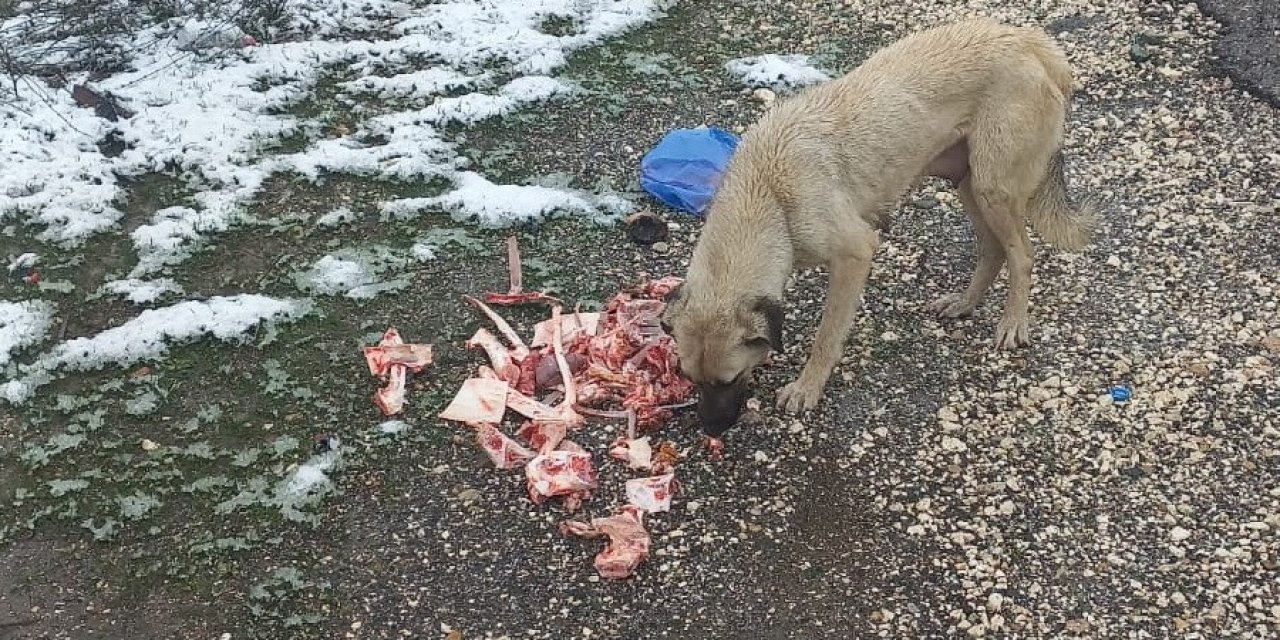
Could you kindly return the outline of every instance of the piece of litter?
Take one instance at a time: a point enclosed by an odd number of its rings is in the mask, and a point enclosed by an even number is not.
[[[1110,394],[1113,401],[1118,402],[1126,402],[1130,400],[1132,395],[1132,390],[1126,386],[1113,386],[1110,390]]]
[[[668,237],[669,231],[667,224],[654,214],[646,212],[638,212],[627,218],[626,225],[628,236],[633,242],[642,245],[651,245],[664,240]]]
[[[313,455],[320,455],[335,449],[339,440],[337,434],[327,433],[321,433],[313,435],[313,442],[312,451]]]
[[[676,129],[666,134],[641,160],[639,181],[642,188],[651,195],[668,206],[701,217],[706,211],[721,181],[739,141],[739,136],[719,128],[709,127],[692,129]]]

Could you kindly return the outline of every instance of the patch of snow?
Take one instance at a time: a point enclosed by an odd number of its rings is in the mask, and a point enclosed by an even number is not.
[[[340,466],[343,451],[340,439],[335,436],[331,438],[330,449],[314,455],[277,484],[275,488],[273,503],[281,509],[286,518],[297,520],[306,519],[306,515],[300,509],[315,502],[334,487],[328,474]]]
[[[334,490],[334,485],[330,475],[341,467],[343,460],[343,447],[339,438],[331,437],[329,450],[314,455],[293,469],[284,477],[272,482],[268,475],[251,478],[236,495],[217,504],[214,511],[221,515],[230,514],[242,508],[257,505],[278,508],[286,519],[302,522],[318,522],[318,515],[305,512],[306,508],[319,502],[325,495]],[[286,442],[291,448],[298,443],[290,437]]]
[[[410,259],[400,251],[379,244],[361,249],[344,249],[334,254],[325,255],[306,269],[295,274],[294,278],[298,287],[305,291],[321,295],[341,295],[354,299],[366,299],[375,297],[384,292],[396,290],[408,285],[408,279],[403,276],[381,276],[385,272],[400,269],[410,264]]]
[[[406,431],[410,427],[406,422],[399,420],[391,420],[380,423],[377,428],[380,433],[387,435],[397,435]]]
[[[346,173],[398,180],[414,180],[451,175],[464,161],[458,157],[453,145],[444,140],[436,128],[424,122],[425,118],[420,111],[384,115],[373,118],[351,136],[320,141],[305,151],[276,158],[277,168],[291,171],[311,180],[317,180],[326,173]],[[379,144],[366,143],[361,140],[379,140]]]
[[[490,118],[505,115],[528,103],[538,102],[575,91],[574,87],[560,80],[545,76],[529,76],[516,78],[500,89],[496,94],[472,93],[457,97],[441,98],[420,113],[423,119],[438,125],[454,123],[471,124]]]
[[[132,232],[131,237],[140,262],[130,273],[130,278],[142,278],[154,273],[163,267],[180,262],[187,257],[205,233],[223,231],[229,227],[236,214],[230,209],[210,209],[198,210],[181,206],[163,208],[153,214],[151,223],[140,226]]]
[[[346,207],[339,207],[325,214],[316,220],[317,225],[325,227],[332,227],[353,222],[358,219],[358,215],[353,211]]]
[[[0,301],[0,370],[8,365],[14,352],[37,344],[46,337],[51,326],[54,307],[51,303],[41,300],[28,300],[19,302]]]
[[[278,299],[256,294],[214,297],[203,301],[187,301],[161,308],[144,310],[138,317],[89,337],[76,338],[59,344],[29,365],[21,367],[23,378],[11,380],[0,389],[4,397],[13,404],[22,404],[41,386],[52,381],[54,372],[99,370],[110,365],[126,367],[141,361],[158,359],[167,354],[170,345],[191,342],[208,336],[226,342],[242,341],[246,333],[265,321],[269,324],[300,318],[310,310],[310,303],[304,300]]]
[[[634,210],[634,204],[622,197],[614,194],[596,195],[572,190],[534,185],[497,185],[475,172],[461,172],[456,177],[455,189],[435,197],[392,200],[382,205],[383,213],[394,218],[407,218],[422,212],[441,208],[452,213],[455,220],[474,220],[487,227],[501,227],[542,218],[554,214],[576,213],[601,220],[624,215]]]
[[[765,54],[728,60],[724,66],[727,71],[749,87],[766,87],[776,90],[794,89],[822,82],[831,78],[828,73],[812,65],[809,56],[802,54],[781,55],[777,54]]]
[[[342,259],[327,254],[311,266],[311,268],[301,276],[302,286],[306,290],[323,295],[351,294],[359,288],[376,282],[376,275],[362,263],[354,260]]]
[[[11,260],[8,266],[8,272],[12,274],[20,270],[32,268],[39,263],[39,256],[35,253],[28,252],[22,254]]]
[[[175,281],[169,278],[163,278],[151,280],[134,279],[111,280],[100,287],[104,292],[120,296],[135,304],[148,304],[154,302],[167,294],[181,295],[183,291],[182,287]]]
[[[436,258],[435,247],[424,242],[416,242],[411,249],[411,254],[416,261],[423,262],[431,261]]]
[[[199,20],[174,20],[145,29],[117,44],[134,54],[126,71],[93,81],[94,89],[112,94],[135,115],[111,122],[76,104],[68,88],[86,80],[84,74],[71,74],[64,89],[52,90],[37,77],[20,78],[15,96],[0,108],[0,219],[11,218],[41,228],[39,238],[71,248],[117,225],[122,216],[120,178],[161,171],[176,171],[195,191],[190,206],[166,208],[130,236],[141,260],[128,278],[143,278],[185,259],[197,243],[234,225],[271,173],[291,170],[312,179],[338,171],[402,180],[436,177],[452,179],[463,165],[449,136],[435,125],[473,122],[572,90],[549,75],[566,63],[567,52],[602,41],[656,18],[666,0],[524,0],[520,2],[443,1],[413,4],[394,0],[285,0],[284,12],[292,21],[276,41],[248,47],[238,30]],[[319,80],[336,71],[355,77],[342,87],[351,95],[372,93],[387,98],[436,99],[429,107],[374,117],[349,136],[319,141],[297,154],[270,154],[263,150],[274,141],[314,128],[312,119],[289,114],[288,108],[310,98]],[[108,158],[96,146],[110,132],[127,145],[120,155]],[[548,18],[562,18],[574,26],[571,33],[556,36],[541,29]],[[354,33],[387,33],[387,39],[345,38]],[[478,93],[440,98],[439,93],[473,89]],[[494,77],[511,78],[504,86],[493,88]],[[217,57],[188,51],[219,49]],[[215,36],[203,42],[192,36],[206,32]],[[573,200],[573,211],[592,211]],[[419,69],[424,59],[436,66]]]

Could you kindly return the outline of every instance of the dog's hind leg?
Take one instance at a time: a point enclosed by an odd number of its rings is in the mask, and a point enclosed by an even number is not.
[[[1005,250],[986,222],[986,217],[979,208],[973,195],[970,180],[967,178],[957,186],[966,217],[970,220],[975,236],[976,265],[969,284],[964,292],[947,294],[927,305],[926,310],[943,317],[954,318],[968,315],[974,311],[992,285],[1005,262]]]
[[[799,377],[778,392],[778,405],[788,413],[795,414],[816,408],[832,370],[841,357],[855,314],[860,306],[879,240],[875,231],[868,228],[857,233],[851,241],[840,242],[839,253],[829,260],[829,282],[826,302],[809,357]]]
[[[1016,76],[992,97],[987,107],[979,112],[970,135],[970,189],[978,210],[995,240],[1004,251],[1009,281],[1004,311],[996,329],[995,343],[996,349],[1011,349],[1029,344],[1029,302],[1032,285],[1033,250],[1027,227],[1028,206],[1062,141],[1065,111],[1061,96],[1048,81],[1040,67],[1028,66],[1020,82]]]
[[[1011,349],[1029,344],[1029,301],[1032,282],[1033,252],[1025,221],[1025,199],[998,188],[985,191],[978,189],[975,195],[980,207],[992,214],[988,216],[988,224],[993,236],[1003,249],[1008,270],[1009,286],[1002,316],[997,326],[995,345],[997,349]]]

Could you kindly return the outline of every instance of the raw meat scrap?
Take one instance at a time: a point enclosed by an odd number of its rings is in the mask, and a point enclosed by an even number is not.
[[[556,450],[581,453],[586,453],[586,449],[575,442],[566,439],[561,441],[555,448]]]
[[[493,369],[502,380],[514,384],[519,381],[521,374],[521,366],[516,364],[507,348],[499,340],[496,335],[484,328],[480,328],[464,345],[468,348],[482,348],[489,357]]]
[[[673,473],[668,473],[663,475],[628,480],[626,484],[626,492],[628,503],[642,509],[648,513],[670,511],[671,500],[676,488]]]
[[[555,358],[536,353],[525,361],[537,360],[533,367],[533,391],[540,390],[552,389],[562,385],[563,379],[558,363]],[[589,363],[585,356],[575,353],[568,353],[565,358],[569,365],[571,374],[577,376]]]
[[[674,442],[668,441],[663,441],[657,448],[652,457],[652,464],[651,469],[654,473],[659,474],[669,473],[673,469],[681,456]]]
[[[541,454],[529,461],[525,468],[528,492],[532,501],[536,504],[540,504],[550,497],[565,496],[573,499],[566,502],[566,509],[574,507],[597,486],[597,475],[589,452],[555,450]]]
[[[374,402],[384,414],[389,416],[401,412],[405,403],[405,392],[408,371],[418,372],[432,363],[432,345],[405,344],[396,327],[390,327],[384,334],[378,345],[363,348],[367,364],[372,374],[385,380],[386,384],[374,393]]]
[[[710,459],[713,460],[720,460],[723,458],[724,442],[720,438],[706,437],[704,444],[708,450]]]
[[[404,367],[397,366],[388,371],[387,384],[377,390],[374,395],[374,402],[387,417],[401,412],[406,401],[405,394],[407,379],[407,374]]]
[[[567,434],[567,423],[558,421],[545,421],[531,420],[523,425],[517,432],[517,436],[523,438],[536,450],[541,453],[545,453],[554,449],[563,441]]]
[[[516,390],[508,388],[506,394],[506,404],[510,409],[531,420],[560,421],[568,422],[572,419],[559,407],[551,407],[523,394]]]
[[[478,377],[465,380],[462,386],[449,405],[438,416],[443,419],[469,423],[499,423],[505,413],[508,387],[504,381],[494,378]]]
[[[581,337],[594,337],[598,331],[601,313],[594,312],[590,313],[576,313],[562,316],[561,321],[562,337],[566,342],[571,343]],[[551,320],[544,320],[534,325],[534,336],[529,345],[534,348],[547,345],[551,343],[554,328]]]
[[[509,236],[507,241],[510,284],[509,292],[505,293],[487,293],[484,298],[489,304],[508,305],[514,305],[535,302],[544,302],[555,304],[559,302],[557,299],[541,292],[524,292],[522,286],[522,268],[517,237]]]
[[[639,291],[646,297],[658,299],[664,299],[683,283],[683,279],[677,276],[669,276],[649,281],[639,287]]]
[[[529,348],[523,341],[507,321],[498,314],[490,307],[483,302],[471,296],[463,295],[463,300],[474,306],[487,316],[495,325],[498,329],[500,334],[512,345],[510,353],[516,362],[523,361],[529,354]]]
[[[609,452],[610,456],[616,459],[627,463],[631,469],[646,470],[652,466],[652,449],[647,436],[630,440],[622,436],[614,441]]]
[[[570,521],[563,522],[559,528],[564,535],[593,538],[608,537],[610,542],[595,558],[594,564],[598,574],[607,579],[625,579],[631,576],[636,568],[648,555],[651,542],[650,536],[643,526],[643,510],[633,505],[625,505],[614,515],[603,518],[595,518],[589,523]]]
[[[377,346],[364,347],[364,353],[371,373],[376,376],[384,376],[392,365],[402,365],[412,372],[417,373],[432,363],[433,359],[432,345],[414,344],[393,344],[385,346],[381,344]]]
[[[493,462],[498,469],[512,469],[520,466],[535,457],[535,453],[529,450],[505,435],[494,425],[490,423],[478,423],[476,427],[477,442]]]
[[[680,373],[672,338],[662,331],[660,318],[666,304],[662,299],[681,283],[681,279],[672,277],[649,282],[620,293],[609,302],[598,320],[599,325],[596,335],[582,335],[569,346],[571,352],[583,354],[590,360],[587,367],[575,376],[581,387],[579,402],[582,407],[598,409],[612,406],[633,413],[637,428],[647,432],[671,420],[673,409],[683,406],[694,391],[694,385]]]

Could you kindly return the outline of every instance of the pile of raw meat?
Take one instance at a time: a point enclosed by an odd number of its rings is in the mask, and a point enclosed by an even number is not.
[[[567,535],[610,538],[608,546],[596,557],[595,566],[601,577],[626,579],[649,552],[650,537],[643,525],[643,515],[669,510],[676,484],[673,467],[681,456],[671,441],[653,445],[645,435],[672,419],[673,411],[689,405],[695,386],[679,373],[672,338],[662,331],[659,321],[665,297],[681,280],[671,277],[650,281],[615,296],[600,313],[565,313],[559,300],[542,293],[522,291],[519,251],[514,237],[508,240],[511,287],[507,293],[488,293],[483,300],[468,296],[463,298],[490,319],[497,333],[480,327],[466,346],[486,352],[488,364],[481,364],[439,416],[474,428],[478,444],[499,469],[524,468],[529,496],[537,505],[558,497],[571,514],[599,487],[593,455],[571,439],[586,423],[586,416],[627,421],[627,432],[612,443],[607,455],[646,475],[626,481],[627,504],[608,517],[562,523],[560,530]],[[527,344],[492,306],[534,303],[550,305],[550,318],[535,325],[532,338]],[[508,410],[524,418],[512,438],[500,429]]]

